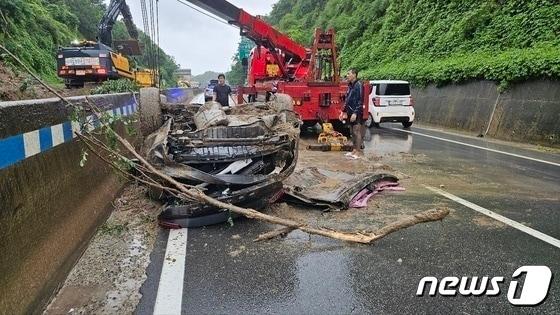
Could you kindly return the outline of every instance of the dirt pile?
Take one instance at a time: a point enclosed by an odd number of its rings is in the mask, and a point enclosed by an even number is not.
[[[13,70],[4,63],[0,62],[0,101],[11,101],[33,99],[50,98],[54,97],[54,95],[28,75]],[[55,90],[64,96],[88,95],[91,87],[85,87],[81,89],[64,89],[61,82],[60,87],[55,87]]]

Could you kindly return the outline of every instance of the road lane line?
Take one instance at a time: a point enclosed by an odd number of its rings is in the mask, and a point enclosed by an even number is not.
[[[154,315],[166,315],[181,314],[183,290],[186,252],[188,229],[170,229],[159,283],[154,310]]]
[[[538,231],[524,225],[516,221],[510,219],[501,215],[470,202],[440,189],[425,185],[422,185],[427,189],[465,206],[480,213],[499,221],[528,234],[543,241],[548,243],[560,249],[560,240],[557,239]]]
[[[466,146],[480,149],[492,152],[511,156],[529,160],[547,164],[556,166],[560,167],[560,163],[557,163],[530,157],[498,150],[484,147],[471,144],[439,137],[425,134],[417,132],[405,130],[394,128],[388,128],[388,129],[407,133],[426,137],[435,139],[448,142],[462,145]]]

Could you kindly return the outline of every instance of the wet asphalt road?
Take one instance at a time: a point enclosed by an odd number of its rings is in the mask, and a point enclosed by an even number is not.
[[[381,129],[371,129],[366,138],[366,152],[383,158],[396,169],[414,178],[415,185],[402,194],[386,196],[408,207],[431,205],[445,203],[453,209],[451,215],[442,222],[423,224],[392,234],[371,246],[354,245],[292,231],[285,239],[259,243],[251,242],[256,235],[270,230],[270,226],[239,219],[233,227],[222,225],[189,230],[182,301],[182,314],[291,314],[438,313],[558,313],[560,306],[560,249],[528,234],[496,221],[424,188],[421,184],[442,188],[446,191],[560,240],[560,167],[544,163],[439,140],[424,136],[429,135],[560,164],[560,154],[526,149],[504,143],[497,143],[414,127],[410,130],[424,135],[405,133],[396,125],[387,124]],[[466,296],[443,297],[415,296],[419,280],[426,276],[441,278],[448,276],[501,276],[505,279],[498,296]],[[514,307],[508,301],[507,292],[514,270],[525,265],[548,265],[554,276],[547,299],[537,307]],[[162,230],[148,270],[148,278],[141,291],[143,298],[137,309],[138,314],[152,314],[167,240],[167,232]],[[391,159],[402,152],[424,157],[414,161]]]

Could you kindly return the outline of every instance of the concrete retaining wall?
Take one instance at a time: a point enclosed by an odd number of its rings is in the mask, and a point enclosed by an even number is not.
[[[500,139],[553,146],[560,146],[560,81],[542,80],[514,84],[510,89],[500,94],[495,83],[490,81],[484,81],[472,82],[459,85],[451,85],[439,88],[434,86],[430,86],[424,89],[414,89],[413,93],[416,103],[416,119],[418,123],[439,126],[472,132],[477,135],[485,132],[489,124],[488,136]]]
[[[121,189],[123,182],[118,180],[106,166],[91,154],[83,168],[78,165],[81,159],[82,146],[72,134],[79,124],[69,122],[69,112],[59,100],[55,99],[36,100],[0,103],[0,314],[39,313],[62,282],[87,245],[95,230],[108,216],[111,202]],[[129,116],[139,109],[135,96],[129,93],[90,97],[95,103],[109,113]],[[75,103],[86,102],[82,97],[69,98]]]

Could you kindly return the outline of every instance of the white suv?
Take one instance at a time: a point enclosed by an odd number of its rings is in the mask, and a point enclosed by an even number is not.
[[[409,82],[405,81],[391,80],[376,80],[369,82],[371,89],[371,93],[368,98],[369,102],[369,116],[365,123],[366,127],[379,127],[379,123],[384,122],[401,122],[405,128],[410,127],[414,120],[415,115],[413,99],[411,95]]]

